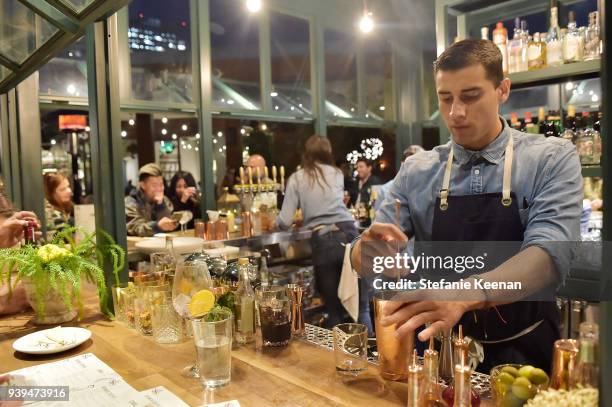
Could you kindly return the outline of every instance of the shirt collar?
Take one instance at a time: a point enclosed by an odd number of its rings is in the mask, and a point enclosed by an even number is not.
[[[505,154],[506,143],[510,135],[510,129],[505,119],[500,116],[499,118],[502,124],[502,130],[496,139],[494,140],[482,150],[478,151],[469,150],[456,143],[455,141],[451,139],[451,146],[455,158],[460,165],[464,165],[477,160],[481,157],[494,165],[499,163]]]

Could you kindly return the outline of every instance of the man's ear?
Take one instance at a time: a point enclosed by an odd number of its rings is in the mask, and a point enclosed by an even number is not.
[[[504,103],[508,100],[510,92],[511,84],[511,82],[509,78],[504,78],[501,82],[497,90],[498,90],[498,100],[500,104]]]

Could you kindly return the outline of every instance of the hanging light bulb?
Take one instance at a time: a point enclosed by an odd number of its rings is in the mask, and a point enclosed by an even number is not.
[[[374,28],[374,21],[372,17],[372,13],[364,10],[364,14],[359,22],[359,27],[362,32],[367,34],[367,33],[371,32]]]
[[[262,1],[260,0],[247,0],[246,2],[246,6],[248,10],[252,13],[256,13],[260,11],[262,7]]]

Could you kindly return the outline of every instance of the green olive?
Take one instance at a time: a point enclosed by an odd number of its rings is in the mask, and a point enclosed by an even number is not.
[[[541,369],[537,368],[535,368],[530,371],[529,378],[529,379],[533,384],[540,385],[546,383],[549,379],[549,378],[545,371]]]
[[[501,371],[504,372],[511,374],[514,377],[518,377],[519,375],[519,370],[512,366],[504,366]]]
[[[523,377],[518,377],[514,382],[512,389],[512,393],[517,397],[522,400],[527,400],[533,398],[536,394],[537,390],[531,383],[529,380]]]
[[[530,365],[525,365],[527,366],[523,366],[518,370],[519,376],[529,379],[531,371],[534,370],[534,367]]]
[[[513,394],[509,393],[501,400],[500,407],[522,407],[525,402],[522,400],[518,398]]]

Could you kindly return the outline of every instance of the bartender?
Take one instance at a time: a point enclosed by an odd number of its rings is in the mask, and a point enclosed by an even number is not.
[[[581,165],[573,143],[558,138],[527,135],[511,128],[499,114],[499,106],[509,98],[511,81],[503,76],[502,56],[495,44],[489,41],[468,39],[454,43],[433,64],[440,112],[451,133],[451,142],[410,158],[402,165],[377,216],[377,222],[352,243],[351,262],[360,275],[368,275],[367,267],[361,267],[361,255],[367,251],[367,241],[393,242],[403,247],[411,236],[417,241],[516,241],[521,250],[492,269],[485,270],[476,277],[488,282],[519,281],[523,287],[517,294],[501,296],[485,290],[471,290],[482,294],[447,297],[425,297],[423,289],[402,293],[398,300],[388,303],[383,310],[383,325],[397,324],[397,336],[413,335],[418,328],[428,324],[417,336],[422,342],[441,332],[447,332],[460,322],[465,332],[483,345],[484,360],[477,369],[488,374],[489,368],[502,363],[527,363],[546,369],[551,366],[553,343],[559,336],[559,312],[551,297],[548,301],[520,301],[547,288],[555,289],[562,283],[569,264],[569,252],[557,243],[578,241],[582,194]],[[398,221],[394,210],[397,202],[401,205]]]

